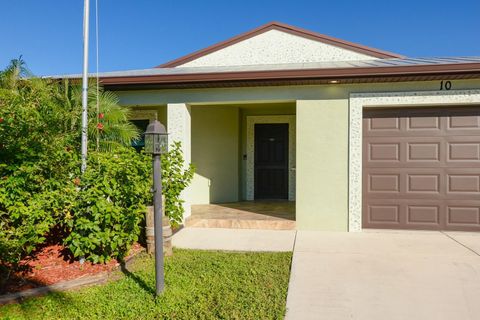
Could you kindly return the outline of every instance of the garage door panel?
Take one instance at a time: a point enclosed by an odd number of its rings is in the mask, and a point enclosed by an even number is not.
[[[447,130],[448,130],[454,133],[464,132],[468,134],[474,131],[480,131],[480,116],[472,114],[468,111],[459,111],[459,112],[451,114],[447,118]]]
[[[385,199],[392,198],[398,199],[408,197],[413,199],[432,198],[430,197],[445,198],[447,182],[445,181],[446,176],[442,174],[442,168],[397,168],[393,173],[391,168],[379,167],[381,168],[369,168],[368,172],[364,176],[364,192],[365,197],[378,199],[381,198]]]
[[[441,217],[440,218],[441,210],[440,205],[422,205],[416,204],[414,205],[407,205],[406,208],[407,212],[406,213],[406,224],[424,224],[437,226],[440,225]]]
[[[432,162],[432,161],[439,162],[441,161],[441,143],[437,141],[432,141],[430,142],[424,141],[420,142],[406,142],[406,148],[407,152],[406,159],[409,162],[425,161]]]
[[[426,173],[421,173],[417,174],[407,173],[406,175],[407,181],[406,185],[407,189],[406,192],[410,197],[414,194],[424,196],[429,195],[439,196],[441,191],[440,186],[441,175],[437,173],[438,174]]]
[[[452,174],[448,176],[449,185],[448,192],[459,192],[480,193],[480,175],[464,174],[463,175],[457,174]]]
[[[403,181],[404,174],[400,172],[393,172],[388,168],[375,168],[370,171],[363,179],[363,185],[364,193],[371,197],[378,198],[384,198],[399,197],[402,192],[403,194],[405,187]]]
[[[447,159],[445,151],[447,147],[441,137],[423,137],[413,141],[408,137],[371,137],[366,144],[363,156],[364,165],[368,167],[397,167],[400,165],[403,167],[420,167],[445,166]]]
[[[447,208],[447,214],[446,225],[447,229],[456,229],[460,228],[464,229],[466,228],[470,230],[478,230],[478,227],[480,227],[480,206],[469,206],[465,204],[448,204],[446,210]]]
[[[402,212],[404,211],[404,204],[397,200],[387,199],[374,199],[372,202],[367,204],[365,203],[363,207],[364,217],[364,221],[369,225],[374,228],[390,228],[392,229],[401,228],[401,226],[405,224],[405,216]]]
[[[367,192],[372,193],[400,193],[400,174],[380,173],[373,173],[368,176]]]
[[[369,162],[386,162],[391,164],[393,162],[400,162],[400,143],[396,142],[383,142],[377,141],[379,142],[373,142],[368,144],[368,152],[367,154]]]
[[[460,170],[449,170],[446,174],[446,180],[447,184],[446,189],[448,198],[460,198],[464,197],[469,198],[475,198],[480,199],[480,173],[478,169],[477,172],[470,172],[467,170]]]
[[[429,131],[428,134],[434,134],[435,131],[440,133],[441,127],[441,118],[434,116],[424,116],[422,117],[410,117],[406,118],[406,132],[408,132],[417,134],[417,131],[423,132],[425,131]]]
[[[480,231],[480,108],[453,108],[404,109],[373,111],[364,113],[363,184],[363,226],[377,228]]]
[[[444,135],[444,132],[447,127],[447,122],[442,118],[436,117],[407,117],[398,113],[399,118],[395,118],[395,114],[388,115],[388,110],[381,115],[381,118],[376,118],[377,114],[373,117],[369,117],[369,114],[365,115],[363,129],[369,137],[385,137],[416,136],[420,137],[423,136],[428,137]],[[388,127],[387,123],[390,124]]]
[[[480,162],[480,143],[458,142],[452,142],[448,144],[448,161],[452,162],[455,161],[469,161]]]
[[[387,118],[373,118],[368,120],[368,130],[373,131],[377,131],[382,132],[391,131],[398,132],[400,129],[400,123],[401,119],[399,118],[394,117],[391,117]]]
[[[462,163],[473,164],[480,164],[480,137],[457,136],[455,137],[450,137],[446,138],[447,161],[453,164],[455,161],[458,165],[462,165]]]
[[[388,224],[399,225],[400,223],[399,219],[400,215],[400,206],[398,205],[379,204],[377,205],[372,204],[368,206],[368,218],[370,223],[383,224]]]
[[[426,199],[422,201],[417,201],[414,203],[409,199],[376,199],[363,207],[367,214],[364,217],[366,224],[371,228],[407,229],[419,229],[436,230],[445,228],[445,215],[444,208],[435,201]]]

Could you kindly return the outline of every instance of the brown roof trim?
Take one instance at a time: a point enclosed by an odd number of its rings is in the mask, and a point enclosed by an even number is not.
[[[157,68],[167,68],[176,67],[229,46],[273,29],[285,32],[302,37],[332,45],[379,58],[401,58],[404,56],[393,53],[372,48],[332,37],[278,22],[272,22],[252,30],[231,38],[190,54],[157,66]]]
[[[102,77],[101,81],[103,85],[116,85],[177,84],[185,85],[195,83],[214,83],[246,81],[255,82],[269,80],[273,81],[296,80],[336,80],[362,78],[385,78],[413,76],[443,76],[452,75],[465,76],[480,73],[480,63],[456,63],[454,64],[416,65],[404,66],[370,67],[316,69],[286,70],[248,71],[227,72],[215,73],[201,73],[179,74],[136,76],[108,77]]]
[[[280,79],[278,80],[260,80],[238,81],[209,82],[189,83],[137,84],[125,84],[117,85],[113,84],[107,85],[103,85],[105,89],[114,91],[145,90],[182,89],[228,88],[254,87],[271,86],[287,86],[310,85],[318,85],[331,84],[331,79],[298,79],[284,80]],[[395,76],[369,76],[353,78],[343,78],[338,83],[344,85],[348,84],[369,83],[384,83],[407,82],[432,81],[439,80],[480,79],[480,72],[467,74],[455,74],[417,75]]]

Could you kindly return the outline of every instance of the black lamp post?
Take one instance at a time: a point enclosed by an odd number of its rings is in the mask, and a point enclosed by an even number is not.
[[[154,222],[155,252],[156,293],[158,295],[164,291],[164,274],[163,251],[162,213],[162,183],[161,164],[160,155],[168,151],[168,135],[164,126],[157,120],[156,120],[148,125],[145,134],[145,152],[152,154],[153,160],[153,186]]]

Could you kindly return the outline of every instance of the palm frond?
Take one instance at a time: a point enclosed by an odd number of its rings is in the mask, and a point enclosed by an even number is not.
[[[0,73],[0,87],[10,89],[16,89],[17,86],[21,78],[32,77],[32,74],[26,65],[26,64],[21,55],[19,58],[11,60],[9,65]]]

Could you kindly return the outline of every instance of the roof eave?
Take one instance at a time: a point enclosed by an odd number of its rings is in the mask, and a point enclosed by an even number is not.
[[[464,63],[462,64],[450,64],[430,65],[375,67],[349,68],[313,69],[308,69],[252,71],[221,72],[203,73],[141,76],[107,77],[101,78],[101,82],[107,86],[112,85],[116,85],[175,84],[213,83],[240,81],[288,80],[323,79],[333,80],[344,79],[357,79],[377,77],[420,76],[427,76],[468,75],[480,73],[480,63]]]

